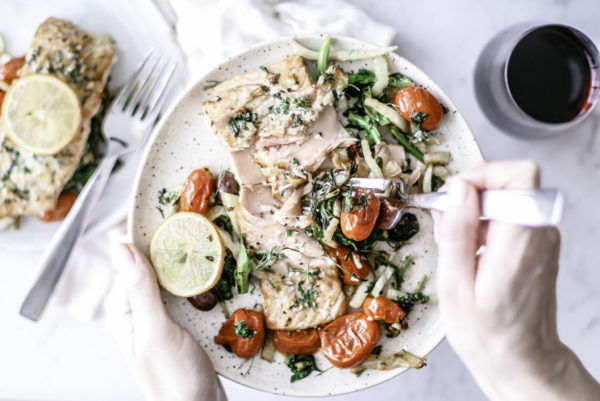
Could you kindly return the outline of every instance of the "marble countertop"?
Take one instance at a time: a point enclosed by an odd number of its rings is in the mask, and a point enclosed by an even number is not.
[[[560,227],[562,232],[561,269],[558,280],[558,322],[561,339],[572,348],[595,377],[600,379],[600,353],[596,344],[600,334],[600,271],[595,267],[600,256],[597,203],[600,192],[600,107],[590,117],[571,131],[554,138],[536,141],[524,141],[509,137],[495,129],[484,117],[476,101],[473,88],[473,71],[476,60],[485,43],[498,31],[512,24],[527,21],[551,21],[573,25],[589,35],[596,43],[600,43],[600,4],[595,0],[476,1],[468,0],[415,2],[395,1],[352,0],[375,18],[395,27],[398,33],[394,41],[399,53],[423,69],[447,92],[468,122],[488,160],[530,158],[541,164],[543,185],[561,188],[567,195],[566,211]],[[0,314],[2,321],[0,336],[0,398],[83,400],[141,400],[141,396],[125,363],[109,335],[96,324],[79,322],[54,305],[50,305],[42,321],[36,324],[19,317],[17,311],[32,266],[38,258],[37,254],[0,251],[0,268],[4,278],[0,281]],[[447,343],[443,343],[428,356],[429,365],[418,371],[410,371],[376,387],[348,395],[328,398],[334,400],[392,399],[431,400],[474,400],[485,399],[470,374]],[[228,381],[223,381],[230,400],[301,400],[257,392]]]

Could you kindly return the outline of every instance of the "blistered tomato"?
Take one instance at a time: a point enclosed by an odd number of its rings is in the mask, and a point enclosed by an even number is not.
[[[320,338],[316,329],[309,329],[307,330],[297,330],[293,331],[283,330],[277,330],[274,332],[273,341],[275,347],[279,352],[299,355],[304,354],[312,354],[320,348]]]
[[[57,201],[57,203],[54,209],[44,212],[38,214],[38,219],[45,222],[51,222],[60,220],[64,219],[72,207],[76,200],[77,196],[74,192],[70,191],[66,191],[61,193]]]
[[[262,314],[254,310],[238,309],[232,315],[223,325],[219,331],[218,335],[214,337],[215,343],[221,345],[229,345],[233,353],[242,358],[250,358],[257,354],[261,348],[263,344],[265,336],[265,328]]]
[[[378,324],[375,321],[369,320],[365,314],[360,312],[345,315],[331,322],[320,331],[321,345],[321,351],[334,366],[341,368],[348,368],[353,367],[361,363],[370,355],[378,341],[380,332]]]
[[[25,57],[20,57],[16,58],[13,58],[0,67],[0,80],[1,80],[9,84],[17,77],[17,73],[19,69],[23,66],[25,61]]]
[[[379,216],[380,204],[380,200],[369,191],[358,187],[352,199],[352,210],[342,212],[340,220],[340,224],[342,232],[346,237],[355,241],[362,241],[368,238],[374,227]]]
[[[394,101],[401,113],[402,117],[409,121],[413,121],[418,112],[421,118],[425,118],[422,122],[421,129],[429,131],[438,127],[443,117],[443,110],[440,103],[433,95],[423,88],[412,86],[401,89],[397,92]]]
[[[370,267],[367,259],[364,255],[360,255],[351,251],[348,247],[340,245],[339,244],[337,248],[325,247],[325,249],[331,257],[340,267],[342,280],[346,285],[358,285],[369,275]]]
[[[386,323],[396,323],[403,319],[406,315],[400,306],[388,298],[382,297],[368,297],[363,303],[363,311],[369,319]]]
[[[198,169],[191,172],[185,182],[182,189],[179,203],[182,211],[189,211],[204,214],[208,208],[208,200],[213,190],[213,178],[211,173],[205,169]]]

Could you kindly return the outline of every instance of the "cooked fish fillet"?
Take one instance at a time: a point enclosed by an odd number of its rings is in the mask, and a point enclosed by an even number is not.
[[[67,147],[55,155],[49,156],[35,155],[19,148],[6,138],[0,126],[0,217],[35,214],[54,208],[59,194],[76,169],[82,156],[90,130],[90,118],[99,111],[102,95],[115,54],[115,46],[108,40],[80,29],[68,21],[52,18],[48,18],[37,30],[26,56],[25,64],[18,74],[20,78],[35,73],[52,75],[66,82],[75,92],[81,101],[82,109],[82,122],[79,132]]]
[[[337,267],[314,238],[309,237],[304,228],[312,223],[312,218],[301,213],[301,197],[311,189],[310,177],[328,158],[328,154],[334,149],[347,146],[356,141],[340,124],[334,106],[337,96],[347,85],[347,77],[338,67],[331,67],[314,83],[308,73],[301,57],[293,56],[227,80],[214,88],[217,99],[202,104],[214,132],[231,152],[233,163],[242,186],[238,216],[240,226],[251,252],[277,254],[276,261],[267,269],[258,272],[264,304],[267,327],[271,329],[299,330],[324,324],[342,315],[346,309],[346,301],[338,275]]]
[[[344,314],[346,310],[346,302],[335,263],[326,255],[319,243],[310,237],[301,229],[295,229],[292,223],[279,224],[276,220],[275,215],[281,207],[281,203],[272,197],[270,189],[264,185],[251,189],[247,188],[242,190],[239,217],[240,228],[246,235],[246,240],[253,248],[253,252],[274,252],[279,255],[276,262],[266,271],[261,272],[260,286],[264,299],[266,326],[271,329],[279,329],[296,330],[310,328],[326,323]]]
[[[331,105],[335,103],[337,96],[347,85],[347,78],[341,69],[333,66],[314,84],[301,57],[293,56],[227,80],[214,88],[217,99],[203,103],[204,111],[210,120],[213,131],[229,149],[239,155],[241,151],[248,150],[267,182],[272,188],[273,196],[278,199],[285,199],[293,193],[294,189],[304,184],[308,174],[320,165],[328,151],[350,140],[351,136],[339,125],[335,111]],[[285,148],[289,157],[272,157],[273,152],[278,153]]]

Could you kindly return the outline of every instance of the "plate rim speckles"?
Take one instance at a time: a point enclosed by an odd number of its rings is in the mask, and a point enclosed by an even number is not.
[[[201,102],[211,97],[204,88],[208,81],[226,79],[293,54],[289,36],[277,40],[256,45],[237,55],[228,58],[189,87],[172,106],[155,130],[144,152],[136,178],[128,222],[128,234],[131,240],[146,253],[151,234],[161,219],[156,207],[158,189],[164,187],[174,187],[183,182],[191,169],[206,166],[216,170],[230,166],[229,158],[212,133],[201,112]],[[271,365],[256,356],[251,373],[243,375],[249,363],[240,368],[241,360],[213,343],[213,337],[225,319],[218,306],[209,312],[196,311],[185,299],[179,299],[162,291],[163,300],[169,313],[174,320],[190,330],[207,351],[219,374],[239,383],[256,389],[283,395],[306,396],[323,396],[347,393],[370,387],[392,378],[405,370],[401,369],[386,371],[367,371],[358,378],[348,371],[332,369],[320,376],[313,373],[306,379],[293,383],[288,382],[291,373],[278,353],[275,360]],[[450,111],[439,129],[443,148],[447,147],[456,158],[450,164],[451,171],[459,171],[482,161],[482,156],[474,137],[456,107],[439,87],[424,72],[397,54],[391,54],[388,59],[391,71],[404,73],[434,94]],[[408,350],[424,356],[432,351],[444,338],[436,303],[418,307],[409,321],[411,328],[394,339],[382,339],[385,355],[406,346]],[[424,272],[435,276],[436,251],[433,240],[431,216],[427,213],[419,211],[419,218],[423,228],[400,252],[417,253],[415,272],[407,277],[407,286],[414,285]],[[255,294],[239,295],[227,303],[230,310],[240,307],[251,307],[262,298],[257,289]],[[373,45],[360,40],[335,35],[333,47],[372,49]],[[314,34],[294,37],[300,42],[312,48],[318,48],[325,35]],[[368,65],[369,61],[340,63],[344,68],[356,69]],[[321,354],[317,352],[316,359],[320,367],[326,368],[330,365]],[[435,279],[431,277],[425,292],[434,293]],[[452,142],[445,142],[450,137]]]

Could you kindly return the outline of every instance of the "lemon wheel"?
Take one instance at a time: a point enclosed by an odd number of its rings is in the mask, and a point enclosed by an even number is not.
[[[68,145],[78,132],[81,122],[81,109],[78,97],[68,85],[59,79],[49,75],[33,74],[13,82],[5,97],[2,107],[2,118],[8,138],[21,148],[38,155],[52,155],[57,153]]]
[[[191,212],[179,212],[166,219],[157,229],[153,235],[150,245],[150,257],[157,275],[158,281],[163,288],[175,295],[183,297],[191,297],[210,290],[219,280],[223,267],[225,252],[223,241],[217,229],[207,218],[200,214]]]

